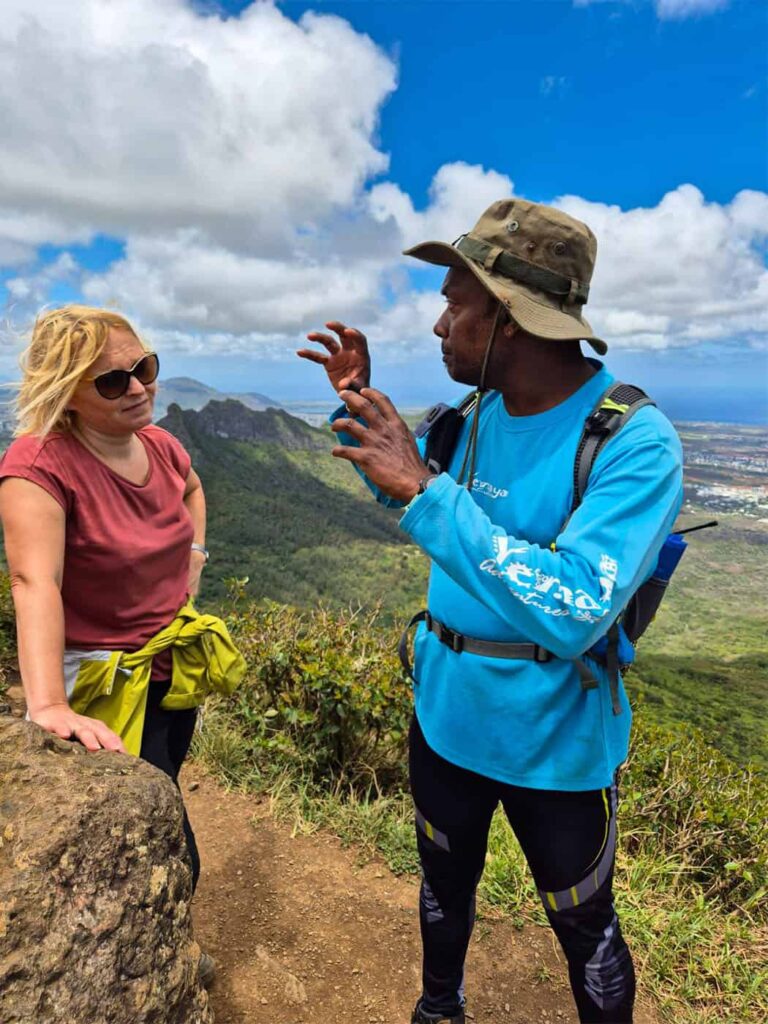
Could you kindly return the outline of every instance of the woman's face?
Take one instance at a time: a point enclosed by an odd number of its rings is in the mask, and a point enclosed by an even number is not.
[[[92,379],[82,379],[67,408],[76,413],[80,424],[102,433],[119,436],[132,433],[151,423],[155,396],[157,389],[157,381],[144,385],[132,374],[127,391],[116,400],[104,399],[98,392]],[[102,353],[85,374],[85,378],[91,378],[108,371],[117,369],[130,370],[146,352],[134,334],[127,330],[118,328],[110,328],[107,342]]]

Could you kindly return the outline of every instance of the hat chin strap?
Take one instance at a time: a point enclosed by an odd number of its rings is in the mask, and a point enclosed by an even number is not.
[[[461,484],[469,460],[469,470],[466,484],[467,490],[471,492],[475,473],[480,413],[482,398],[487,390],[485,382],[490,358],[504,305],[499,300],[486,347],[481,370],[480,380],[477,388],[472,423],[462,463],[457,482]]]

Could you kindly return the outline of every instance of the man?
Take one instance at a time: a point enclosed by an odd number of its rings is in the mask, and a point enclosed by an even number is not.
[[[632,1022],[635,984],[632,962],[613,907],[612,880],[615,850],[616,771],[627,755],[631,713],[623,688],[597,660],[579,660],[608,631],[633,593],[649,574],[681,504],[681,449],[672,426],[652,404],[639,409],[599,451],[579,505],[573,509],[575,455],[585,422],[614,381],[600,362],[582,355],[580,339],[602,354],[607,350],[582,315],[597,251],[594,236],[585,225],[552,208],[511,198],[493,204],[456,245],[428,241],[406,254],[448,268],[442,291],[447,304],[434,327],[450,377],[488,392],[462,424],[458,443],[445,471],[435,474],[425,463],[421,448],[386,396],[369,387],[370,365],[364,335],[335,321],[327,325],[337,336],[316,331],[307,336],[328,351],[302,349],[298,355],[322,364],[345,405],[331,424],[342,442],[332,453],[355,464],[384,504],[406,507],[399,524],[432,559],[427,616],[415,638],[415,710],[410,739],[410,773],[423,875],[420,904],[423,951],[423,988],[411,1022],[465,1022],[463,973],[492,814],[500,801],[530,866],[550,922],[567,957],[572,990],[581,1022]]]

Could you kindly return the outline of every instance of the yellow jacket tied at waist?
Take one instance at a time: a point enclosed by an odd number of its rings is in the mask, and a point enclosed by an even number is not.
[[[181,608],[172,622],[135,652],[96,650],[92,651],[67,649],[64,656],[65,685],[70,706],[75,712],[100,720],[120,736],[128,752],[139,756],[153,656],[172,647],[173,665],[170,688],[160,706],[168,710],[182,710],[198,706],[212,690],[229,695],[242,680],[246,662],[235,646],[224,622],[216,616],[198,613],[190,602]]]

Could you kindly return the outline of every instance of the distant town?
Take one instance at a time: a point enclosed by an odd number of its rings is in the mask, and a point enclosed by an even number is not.
[[[716,423],[677,423],[677,428],[683,443],[685,456],[685,501],[688,508],[696,507],[721,512],[739,513],[747,517],[768,520],[768,428],[753,427]]]

